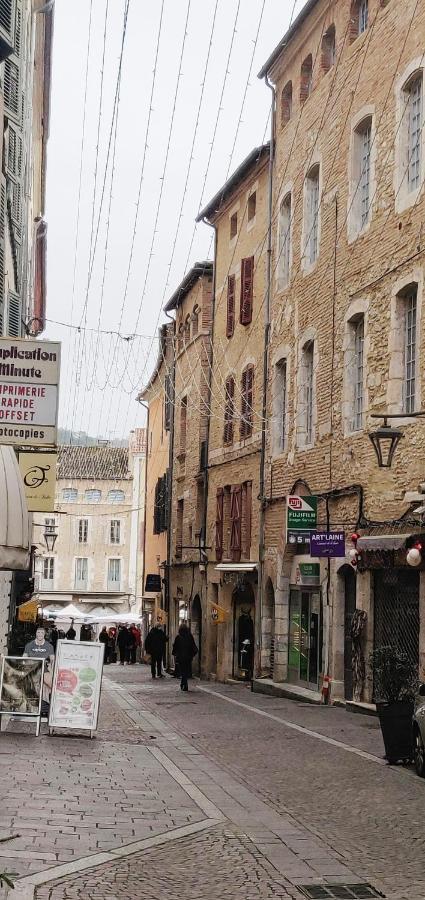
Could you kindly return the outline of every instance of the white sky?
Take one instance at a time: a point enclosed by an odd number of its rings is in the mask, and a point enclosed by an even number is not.
[[[48,154],[47,217],[49,226],[47,319],[94,329],[78,331],[49,321],[45,337],[63,341],[60,426],[89,431],[93,436],[122,437],[144,421],[144,411],[135,401],[136,393],[148,379],[156,356],[158,324],[163,321],[162,307],[193,262],[212,256],[211,229],[201,224],[194,229],[194,220],[201,205],[206,203],[252,148],[269,138],[270,93],[256,73],[288,27],[294,0],[149,0],[130,0],[123,61],[112,189],[111,174],[114,143],[112,139],[102,207],[99,216],[118,69],[125,0],[56,0],[53,59],[52,111]],[[90,1],[93,7],[80,199],[78,204]],[[99,148],[96,153],[106,3],[108,12]],[[144,175],[127,293],[125,289],[143,159]],[[147,135],[150,96],[162,6],[163,14],[149,131]],[[170,131],[188,4],[189,14],[172,130]],[[96,331],[100,328],[141,335],[130,342]],[[222,103],[220,99],[237,12],[236,28]],[[88,292],[89,252],[92,232],[95,252]],[[202,90],[203,94],[191,163],[191,151]],[[263,13],[251,70],[251,61],[262,9]],[[247,82],[248,87],[239,127],[238,122]],[[209,46],[210,54],[205,84],[202,88]],[[93,211],[96,159],[97,163],[96,197]],[[297,0],[294,14],[302,7],[302,0]],[[183,196],[190,162],[186,192]]]

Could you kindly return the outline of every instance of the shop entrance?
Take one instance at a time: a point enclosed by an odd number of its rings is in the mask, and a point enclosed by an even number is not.
[[[288,655],[288,682],[317,690],[322,661],[322,621],[321,596],[319,590],[297,589],[290,590],[289,640]]]
[[[419,589],[420,577],[418,572],[410,569],[389,568],[389,569],[375,571],[374,582],[374,649],[387,645],[406,653],[415,667],[419,668]],[[374,697],[379,698],[379,686],[374,679]]]
[[[253,590],[249,582],[244,582],[236,588],[233,594],[233,657],[232,674],[234,678],[247,679],[251,678],[254,655],[254,627],[255,599]]]
[[[202,633],[202,613],[200,597],[197,593],[193,600],[191,608],[191,628],[194,640],[198,649],[198,653],[193,662],[193,673],[200,676],[201,672]]]
[[[353,679],[352,656],[353,643],[352,642],[351,629],[353,617],[356,607],[356,575],[352,566],[344,565],[339,572],[340,577],[343,578],[344,584],[344,696],[346,700],[353,700]]]

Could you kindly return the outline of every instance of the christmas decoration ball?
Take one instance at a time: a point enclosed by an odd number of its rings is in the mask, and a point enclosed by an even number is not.
[[[414,547],[408,550],[406,560],[407,558],[407,563],[411,566],[417,566],[421,564],[422,558],[420,550]]]

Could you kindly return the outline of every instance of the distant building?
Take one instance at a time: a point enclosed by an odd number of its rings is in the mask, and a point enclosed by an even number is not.
[[[52,606],[58,608],[71,602],[83,612],[102,612],[110,614],[141,611],[142,561],[140,547],[144,507],[145,429],[139,429],[131,435],[130,449],[105,446],[59,446],[58,473],[55,512],[48,515],[34,513],[34,542],[37,547],[35,590],[43,607]],[[51,553],[45,548],[44,533],[57,533],[55,545]]]

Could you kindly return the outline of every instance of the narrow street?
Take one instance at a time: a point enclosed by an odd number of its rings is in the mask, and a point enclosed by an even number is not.
[[[170,676],[152,683],[147,667],[109,667],[105,672],[100,727],[95,740],[41,736],[37,740],[23,724],[1,735],[0,758],[2,785],[1,839],[12,833],[20,836],[0,846],[2,869],[20,875],[12,895],[17,900],[45,900],[147,898],[153,900],[242,898],[302,898],[299,887],[322,886],[313,898],[385,896],[391,900],[420,900],[425,897],[425,878],[422,859],[424,784],[411,770],[385,765],[379,727],[375,718],[350,714],[339,708],[321,708],[251,693],[247,686],[195,682],[186,696]],[[351,891],[341,885],[368,885],[376,890]],[[339,892],[324,889],[326,885],[339,886]]]

